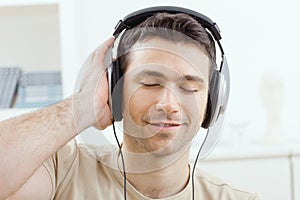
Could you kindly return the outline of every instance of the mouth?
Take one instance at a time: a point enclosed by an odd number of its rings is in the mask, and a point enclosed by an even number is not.
[[[181,123],[167,122],[160,122],[156,123],[147,123],[153,126],[164,127],[176,127],[181,126]]]
[[[179,129],[183,124],[184,123],[169,121],[165,121],[161,122],[146,122],[149,126],[157,132],[166,132],[175,131]]]

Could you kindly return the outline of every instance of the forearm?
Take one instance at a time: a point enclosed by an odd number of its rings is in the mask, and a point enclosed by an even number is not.
[[[107,51],[113,44],[114,38],[112,37],[92,52],[83,65],[82,70],[82,75],[78,80],[78,92],[71,97],[59,103],[37,111],[8,120],[0,122],[0,200],[5,198],[19,189],[45,161],[71,139],[83,130],[92,125],[102,130],[111,124],[111,115],[110,108],[108,104],[108,85],[104,63],[104,59]]]
[[[41,109],[37,111],[13,118],[0,123],[0,199],[7,196],[16,191],[20,188],[42,163],[76,135],[79,131],[74,122],[73,113],[72,99],[70,98],[55,105]]]

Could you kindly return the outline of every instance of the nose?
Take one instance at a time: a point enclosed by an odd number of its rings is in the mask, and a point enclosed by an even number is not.
[[[159,100],[155,106],[156,110],[165,112],[167,114],[175,113],[179,111],[180,109],[180,104],[178,100],[178,98],[175,93],[174,93],[169,89],[171,88],[164,88],[161,95],[159,96]]]

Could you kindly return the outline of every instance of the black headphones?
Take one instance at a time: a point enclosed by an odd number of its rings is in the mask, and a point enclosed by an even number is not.
[[[113,35],[116,39],[120,33],[129,29],[133,28],[155,14],[163,12],[172,14],[183,13],[192,17],[202,25],[217,43],[220,50],[222,59],[220,66],[213,70],[210,80],[209,87],[208,103],[205,118],[202,124],[202,128],[206,128],[212,127],[219,118],[219,116],[225,112],[228,103],[230,88],[230,80],[229,71],[224,51],[220,42],[221,38],[220,31],[216,23],[204,15],[189,9],[171,6],[158,6],[139,10],[127,15],[124,19],[119,21],[115,28]],[[108,67],[109,97],[109,101],[112,113],[112,121],[120,121],[122,118],[122,90],[123,86],[120,86],[121,78],[123,75],[118,59],[114,61],[109,61],[112,63]]]

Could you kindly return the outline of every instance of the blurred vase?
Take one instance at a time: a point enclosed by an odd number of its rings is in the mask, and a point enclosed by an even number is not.
[[[264,144],[269,145],[286,144],[287,140],[286,135],[284,131],[282,118],[284,99],[284,83],[282,77],[278,73],[274,72],[267,72],[263,74],[261,81],[260,92],[261,100],[263,104],[266,114],[266,123],[264,136],[263,140]]]

